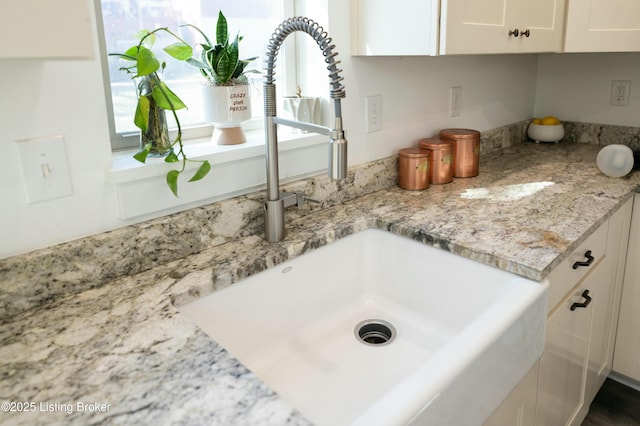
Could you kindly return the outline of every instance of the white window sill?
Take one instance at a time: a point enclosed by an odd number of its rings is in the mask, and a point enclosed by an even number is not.
[[[140,163],[132,157],[136,150],[117,151],[112,154],[112,165],[108,172],[108,181],[116,186],[121,219],[126,219],[147,216],[162,211],[170,212],[254,191],[264,187],[266,180],[266,168],[264,146],[264,133],[262,129],[246,132],[248,142],[238,145],[217,145],[208,138],[190,140],[184,146],[189,158],[195,160],[209,160],[212,168],[209,174],[199,182],[187,182],[200,163],[188,163],[186,172],[180,176],[178,187],[179,198],[174,197],[166,184],[165,177],[169,170],[181,167],[181,163],[165,163],[163,158],[147,158],[146,163]],[[327,165],[327,137],[315,134],[292,133],[285,128],[279,131],[278,138],[280,178],[284,181],[320,173]]]

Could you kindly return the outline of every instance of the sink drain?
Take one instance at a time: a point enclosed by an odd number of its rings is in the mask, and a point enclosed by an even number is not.
[[[393,325],[387,321],[376,319],[368,319],[370,320],[365,320],[357,324],[354,331],[357,338],[362,342],[369,345],[377,346],[381,346],[389,344],[395,339],[396,331]]]

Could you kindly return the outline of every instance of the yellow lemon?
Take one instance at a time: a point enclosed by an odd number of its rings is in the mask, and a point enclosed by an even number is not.
[[[540,118],[536,118],[532,120],[532,123],[538,125],[542,124],[541,120]]]
[[[540,125],[541,124],[544,125],[556,125],[560,124],[560,122],[558,118],[554,116],[547,116],[543,118],[542,117]]]

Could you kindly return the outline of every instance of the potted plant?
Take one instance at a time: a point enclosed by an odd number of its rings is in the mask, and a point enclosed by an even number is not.
[[[111,53],[110,56],[116,56],[130,63],[130,65],[121,67],[121,70],[131,75],[136,84],[138,99],[133,123],[141,130],[141,150],[134,155],[135,160],[145,163],[147,156],[166,156],[164,161],[170,163],[181,162],[182,167],[178,170],[170,170],[166,176],[167,184],[174,195],[178,197],[178,177],[186,168],[187,161],[197,161],[188,159],[184,151],[182,140],[182,129],[176,111],[187,107],[182,100],[174,93],[162,79],[161,75],[167,64],[159,61],[152,49],[158,32],[165,32],[176,38],[179,42],[166,46],[163,50],[177,60],[186,60],[192,57],[192,48],[183,40],[165,27],[161,27],[152,31],[142,30],[137,35],[140,40],[138,44],[133,46],[122,53]],[[171,112],[177,124],[177,133],[174,141],[170,140],[166,122],[166,110]],[[202,163],[189,181],[197,181],[207,175],[211,168],[208,160],[198,161]]]
[[[258,57],[246,59],[239,59],[239,44],[242,38],[239,34],[230,42],[228,35],[228,25],[224,14],[220,11],[217,18],[215,45],[203,31],[196,26],[191,24],[184,25],[193,28],[201,34],[205,42],[199,44],[202,50],[199,59],[193,58],[187,59],[187,63],[198,68],[206,80],[203,91],[205,118],[213,124],[221,132],[217,140],[218,144],[234,144],[246,142],[246,138],[241,127],[241,123],[251,118],[251,111],[249,83],[246,73],[260,73],[256,70],[246,70],[247,65]]]

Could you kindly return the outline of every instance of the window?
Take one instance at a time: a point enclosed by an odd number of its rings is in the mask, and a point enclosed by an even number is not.
[[[112,115],[110,119],[113,149],[136,147],[139,143],[138,130],[132,122],[137,98],[131,76],[120,70],[122,63],[118,57],[106,57],[108,53],[123,52],[138,41],[134,35],[141,29],[153,29],[166,26],[192,45],[201,41],[201,37],[194,29],[180,26],[187,23],[200,27],[210,38],[215,39],[215,27],[219,9],[223,12],[228,21],[230,36],[239,33],[244,37],[240,45],[241,58],[258,57],[251,68],[261,69],[263,56],[270,36],[287,11],[292,10],[293,0],[274,1],[268,0],[99,0],[104,34],[102,53],[105,57],[105,80],[107,99],[111,105]],[[202,100],[201,89],[203,78],[196,67],[165,57],[167,64],[163,77],[189,108],[178,112],[181,124],[185,131],[185,137],[202,137],[211,132],[211,126],[204,122],[202,114]],[[255,74],[253,82],[252,102],[253,116],[257,124],[262,114],[262,76]],[[161,58],[161,46],[175,42],[167,35],[159,35],[155,51]]]

